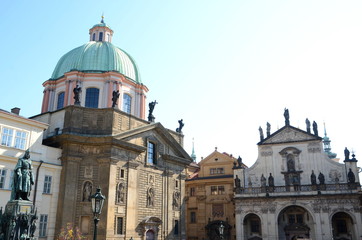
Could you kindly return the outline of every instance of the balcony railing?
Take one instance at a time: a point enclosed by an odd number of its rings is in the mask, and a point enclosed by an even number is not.
[[[341,192],[341,193],[361,190],[361,186],[358,182],[356,183],[346,183],[328,184],[306,185],[301,185],[279,186],[267,186],[263,187],[235,188],[235,194],[257,195],[265,193],[266,194],[281,193],[302,192],[306,192],[304,193],[316,191],[319,193],[324,192]]]

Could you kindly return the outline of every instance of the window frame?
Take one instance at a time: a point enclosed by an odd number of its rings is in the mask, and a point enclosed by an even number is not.
[[[24,150],[27,148],[28,144],[29,135],[29,131],[27,131],[20,129],[10,127],[6,126],[2,125],[4,126],[0,126],[0,145],[3,146],[19,149]]]
[[[124,225],[123,227],[124,221],[124,217],[118,216],[116,216],[116,225],[115,234],[118,235],[124,235]]]
[[[190,214],[190,223],[197,223],[196,212],[195,211],[191,211]]]
[[[123,99],[122,106],[122,111],[127,112],[125,113],[131,114],[132,110],[132,96],[130,94],[124,93],[123,96],[122,101]]]
[[[147,164],[154,165],[158,164],[157,163],[157,146],[155,142],[151,141],[147,141]],[[149,147],[152,146],[152,148]]]
[[[52,177],[51,175],[50,175],[45,175],[44,178],[43,193],[44,194],[51,194]]]
[[[65,92],[63,91],[61,92],[59,92],[57,96],[57,103],[56,110],[63,108],[64,108]],[[60,101],[61,99],[61,103],[60,105]]]
[[[0,169],[0,189],[6,189],[5,186],[6,182],[6,179],[7,169],[3,168],[4,169]]]
[[[39,223],[39,237],[47,237],[47,232],[48,218],[48,214],[40,214]]]
[[[100,89],[95,87],[88,87],[86,90],[85,102],[84,106],[88,108],[99,108],[99,107]]]

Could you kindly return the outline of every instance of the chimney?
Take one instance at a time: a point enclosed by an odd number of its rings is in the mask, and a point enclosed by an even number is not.
[[[11,109],[11,113],[18,115],[19,115],[20,111],[20,109],[21,108],[15,107]]]

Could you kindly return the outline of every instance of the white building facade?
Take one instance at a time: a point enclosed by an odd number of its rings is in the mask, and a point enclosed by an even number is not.
[[[234,167],[235,189],[235,215],[237,240],[252,239],[279,239],[283,240],[300,239],[316,239],[320,240],[341,239],[362,239],[362,195],[356,157],[346,149],[343,163],[339,163],[337,159],[330,159],[323,149],[322,138],[318,136],[317,124],[313,124],[313,133],[311,133],[309,121],[307,121],[307,131],[289,125],[289,114],[286,114],[286,125],[274,133],[270,134],[270,125],[267,124],[266,138],[260,127],[260,141],[258,145],[258,158],[254,165],[247,169],[240,167]]]
[[[14,108],[11,113],[0,109],[0,207],[4,208],[10,199],[12,186],[13,172],[19,158],[23,156],[26,149],[30,149],[30,157],[32,161],[34,180],[34,184],[29,198],[34,204],[37,209],[38,219],[38,227],[35,236],[41,239],[54,239],[56,212],[58,201],[59,186],[61,169],[62,169],[59,159],[62,150],[42,145],[43,132],[47,129],[48,125],[44,123],[19,116],[19,109]]]

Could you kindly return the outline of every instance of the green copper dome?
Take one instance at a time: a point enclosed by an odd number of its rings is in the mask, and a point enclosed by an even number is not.
[[[135,62],[129,54],[109,42],[95,41],[91,41],[66,53],[58,62],[50,79],[57,79],[63,76],[67,72],[74,70],[85,72],[100,72],[115,71],[120,73],[137,83],[141,83],[140,76]]]

